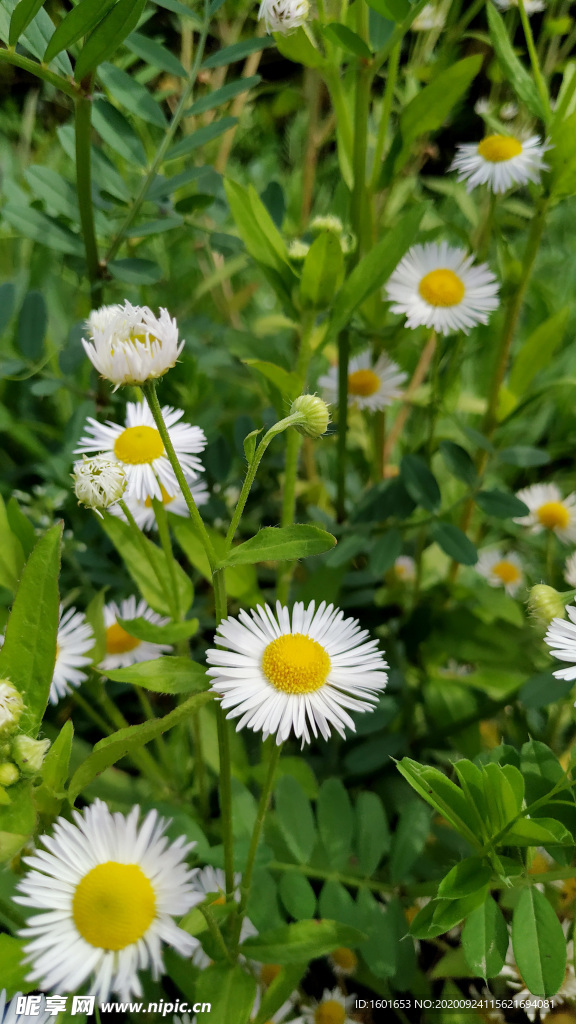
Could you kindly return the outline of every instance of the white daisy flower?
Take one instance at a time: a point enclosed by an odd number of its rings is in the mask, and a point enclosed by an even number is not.
[[[97,456],[90,458],[83,456],[82,460],[75,462],[73,468],[74,490],[80,504],[97,510],[108,509],[122,498],[127,482],[124,467],[118,462],[105,456]]]
[[[526,185],[529,181],[539,184],[542,171],[547,169],[544,159],[544,153],[548,147],[544,145],[539,137],[535,135],[523,140],[512,135],[493,134],[485,137],[479,144],[458,144],[456,155],[449,169],[457,171],[459,181],[466,181],[466,187],[469,192],[479,185],[486,184],[491,191],[497,194],[502,193],[513,187]]]
[[[126,500],[126,504],[140,529],[146,532],[157,529],[157,525],[151,498],[147,497],[144,501],[133,499]],[[169,494],[161,484],[163,506],[166,511],[181,517],[189,517],[189,512],[184,497],[181,491],[173,495]],[[207,485],[202,481],[190,484],[190,490],[197,507],[204,505],[209,499],[210,495]],[[117,504],[108,510],[126,522],[124,512]]]
[[[0,993],[0,1024],[47,1024],[47,1022],[55,1018],[44,1009],[40,1009],[40,1005],[34,1001],[33,1005],[34,1009],[32,1013],[23,1012],[18,1014],[17,1009],[19,1001],[23,998],[27,1000],[29,997],[22,997],[21,993],[16,993],[10,1003],[7,1002],[7,990],[3,989]],[[44,1002],[43,997],[40,997],[42,1005]]]
[[[477,572],[485,578],[491,587],[504,587],[507,593],[512,596],[517,592],[524,582],[522,564],[518,556],[513,552],[504,555],[500,549],[479,551],[479,557],[475,567]]]
[[[92,340],[81,339],[85,351],[94,366],[102,376],[118,386],[125,384],[137,385],[161,376],[174,366],[184,346],[184,341],[179,341],[177,321],[168,314],[167,309],[160,309],[159,318],[146,306],[136,308],[126,301],[123,307],[103,307],[91,315],[86,323]]]
[[[546,10],[546,6],[543,0],[524,0],[524,7],[527,15],[529,15]],[[518,8],[518,0],[494,0],[495,5],[502,11],[506,11],[512,8]]]
[[[219,893],[218,898],[213,902],[220,904],[225,902],[226,884],[225,873],[222,869],[207,865],[199,870],[195,880],[195,887],[206,896],[210,893]],[[234,878],[234,898],[238,903],[240,899],[239,888],[241,883],[242,877],[240,873],[235,873]]]
[[[443,10],[434,4],[431,3],[426,5],[417,17],[412,21],[411,28],[412,31],[423,31],[440,30],[444,27],[445,21],[445,14]]]
[[[143,402],[133,403],[128,402],[126,410],[125,424],[121,425],[108,421],[103,425],[91,417],[87,418],[86,435],[81,438],[75,453],[94,452],[107,453],[123,466],[127,481],[126,496],[143,501],[148,497],[162,498],[162,485],[169,494],[178,494],[179,486],[165,451],[161,437],[147,404]],[[193,482],[204,469],[197,453],[202,452],[206,444],[206,437],[199,427],[179,422],[185,412],[165,405],[162,409],[162,416],[182,469],[187,478]]]
[[[566,559],[564,570],[564,577],[567,583],[572,587],[576,587],[576,552],[574,552]]]
[[[518,115],[519,109],[517,104],[509,100],[500,107],[499,115],[501,119],[506,120],[512,120]]]
[[[61,605],[59,625],[57,634],[56,657],[49,699],[51,703],[55,704],[74,688],[78,688],[87,677],[84,668],[92,663],[88,654],[94,646],[95,640],[94,633],[84,614],[72,607],[64,611]]]
[[[461,330],[466,333],[478,323],[487,323],[490,315],[498,306],[498,283],[486,263],[474,265],[473,258],[462,249],[449,246],[446,242],[413,246],[400,262],[385,287],[394,313],[406,314],[408,328],[426,326],[444,335]]]
[[[309,1007],[302,1007],[302,1015],[294,1020],[291,1024],[355,1024],[350,1014],[354,1007],[356,999],[354,994],[346,996],[336,987],[334,990],[325,989],[320,1000],[316,1001]]]
[[[308,19],[310,8],[308,0],[261,0],[258,16],[259,20],[264,19],[268,34],[274,33],[287,34],[304,24]]]
[[[531,533],[538,533],[545,529],[554,532],[559,539],[566,543],[572,543],[576,541],[576,493],[570,494],[566,498],[562,498],[561,492],[555,484],[535,484],[519,491],[516,496],[529,507],[529,515],[514,518],[514,522],[529,528]]]
[[[61,817],[55,822],[53,835],[40,837],[45,849],[23,859],[31,869],[19,884],[15,902],[44,912],[30,917],[21,934],[29,940],[23,949],[30,968],[28,979],[46,991],[75,992],[89,980],[89,990],[102,1003],[114,992],[123,1001],[142,994],[138,971],[150,969],[155,980],[164,970],[161,948],[163,941],[188,958],[199,942],[175,925],[172,918],[184,915],[203,898],[192,885],[195,872],[188,868],[184,859],[195,843],[187,843],[184,836],[171,843],[164,835],[167,824],[153,809],[138,826],[139,807],[134,807],[127,816],[118,812],[112,814],[100,799],[82,812],[73,811],[74,824]]]
[[[103,609],[104,626],[106,631],[106,655],[97,667],[100,672],[127,667],[136,663],[156,659],[173,650],[171,645],[140,640],[132,636],[118,623],[117,619],[130,620],[142,617],[152,624],[165,625],[170,620],[154,612],[143,599],[138,601],[132,596],[118,604],[113,601],[105,605]]]
[[[550,654],[561,661],[571,663],[568,668],[558,670],[553,673],[556,679],[576,680],[576,607],[569,605],[565,609],[570,621],[560,618],[553,618],[549,625],[544,640],[550,649]]]
[[[368,631],[359,629],[358,620],[345,619],[343,612],[322,601],[317,610],[313,600],[305,610],[303,602],[297,602],[291,612],[277,601],[275,615],[269,606],[259,606],[249,614],[242,609],[237,619],[230,617],[220,623],[214,642],[229,650],[214,649],[207,651],[208,672],[213,678],[212,688],[222,697],[221,706],[229,710],[228,718],[240,718],[236,731],[246,726],[255,731],[262,731],[264,738],[274,734],[279,745],[293,733],[302,739],[302,746],[320,733],[327,740],[331,734],[331,724],[343,738],[346,726],[354,731],[355,724],[344,708],[362,712],[370,710],[387,683],[386,663],[378,648],[378,640],[368,640]]]
[[[328,960],[336,977],[346,977],[355,973],[358,966],[358,958],[355,952],[351,949],[347,947],[339,947],[328,956]]]
[[[545,1000],[532,994],[526,986],[515,961],[512,944],[510,941],[505,963],[500,976],[506,978],[510,987],[515,993],[515,999],[518,1003],[522,1003],[524,1011],[530,1021],[543,1020],[548,1016],[552,1009],[567,1002],[572,1004],[576,999],[576,977],[574,967],[574,944],[571,939],[566,946],[567,962],[564,981],[548,1007],[540,1005]],[[570,925],[570,921],[563,921],[562,926],[567,936]]]
[[[401,582],[405,583],[414,581],[416,577],[416,562],[411,556],[401,555],[396,558],[393,567],[393,573]]]
[[[474,108],[475,113],[480,117],[484,117],[490,114],[493,109],[493,105],[488,97],[480,97],[476,102]]]
[[[370,350],[368,349],[350,360],[348,376],[348,405],[371,411],[380,410],[388,406],[402,395],[401,385],[406,381],[408,375],[383,352],[373,366]],[[338,366],[333,366],[327,374],[319,378],[318,385],[323,388],[326,400],[336,405],[338,401]]]

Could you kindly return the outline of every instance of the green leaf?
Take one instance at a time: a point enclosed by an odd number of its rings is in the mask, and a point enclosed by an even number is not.
[[[489,894],[484,903],[478,907],[468,916],[462,932],[462,945],[468,966],[472,973],[486,980],[498,976],[505,962],[509,940],[507,925],[502,913],[494,899]]]
[[[209,582],[212,578],[212,573],[202,541],[191,520],[169,514],[170,525],[178,543],[181,547],[190,562]],[[263,601],[258,588],[256,571],[253,566],[242,565],[229,568],[225,570],[226,588],[229,595],[240,600],[245,605],[253,605]],[[217,557],[225,557],[225,539],[215,530],[208,525],[207,529]]]
[[[325,63],[324,58],[308,36],[302,27],[298,27],[295,31],[287,35],[276,34],[275,41],[278,51],[284,57],[293,62],[309,68],[319,68]]]
[[[24,559],[21,545],[12,531],[7,509],[0,494],[0,585],[10,590],[15,590],[17,586]]]
[[[157,283],[162,279],[163,273],[161,267],[156,263],[148,259],[134,258],[129,257],[112,261],[107,264],[107,268],[114,279],[133,285],[153,284]]]
[[[548,818],[525,818],[518,819],[504,834],[499,841],[499,845],[508,846],[544,846],[555,845],[572,846],[574,841],[570,832],[556,819]]]
[[[9,805],[0,805],[0,864],[12,859],[16,854],[29,840],[36,828],[37,816],[33,796],[32,780],[22,780],[11,786],[9,790]]]
[[[476,470],[473,462],[468,452],[458,444],[448,440],[440,441],[439,448],[447,467],[452,474],[470,486],[474,486],[477,480]]]
[[[74,72],[75,80],[79,82],[96,67],[103,62],[109,59],[138,23],[141,14],[144,8],[146,0],[118,0],[114,7],[106,13],[104,17],[94,29],[79,53]]]
[[[262,432],[260,427],[250,432],[243,440],[243,447],[246,460],[249,464],[251,463],[255,453],[258,435]]]
[[[290,372],[280,367],[273,363],[261,360],[251,359],[246,359],[242,361],[259,372],[279,390],[281,394],[292,401],[300,395],[302,388],[300,379],[296,373]]]
[[[180,215],[161,217],[157,219],[138,224],[128,229],[125,234],[129,238],[141,238],[166,232],[182,226],[186,222]],[[155,277],[160,269],[153,263]]]
[[[72,721],[69,719],[62,728],[58,736],[49,749],[45,757],[42,767],[42,783],[57,794],[62,791],[67,778],[74,732]]]
[[[16,291],[13,282],[4,282],[0,287],[0,334],[2,334],[8,325],[12,317],[14,311],[16,298]]]
[[[12,539],[16,539],[19,543],[23,556],[20,561],[20,549],[16,547],[18,558],[18,575],[24,563],[25,558],[29,557],[35,545],[37,538],[33,524],[20,508],[15,498],[11,497],[6,508],[7,519],[12,535]],[[3,543],[9,544],[9,538],[5,539],[4,528],[0,525],[0,537]],[[3,523],[1,519],[3,504],[0,496],[0,524]]]
[[[452,824],[455,829],[471,842],[473,846],[477,846],[477,838],[478,822],[474,812],[474,805],[469,803],[463,791],[437,769],[425,766],[406,757],[396,765],[399,771],[419,795]]]
[[[60,547],[63,523],[59,523],[47,531],[37,543],[24,568],[7,625],[4,644],[0,651],[0,677],[8,677],[21,694],[26,707],[20,721],[20,730],[34,739],[40,727],[48,701],[56,654],[56,639],[59,616],[58,579],[60,563]]]
[[[383,237],[358,264],[347,278],[336,297],[328,331],[328,337],[332,338],[346,327],[357,308],[386,282],[399,262],[416,239],[420,223],[424,214],[424,207],[421,203],[399,219],[394,228]]]
[[[274,979],[268,988],[264,990],[259,1010],[254,1020],[254,1024],[268,1024],[277,1012],[289,999],[293,992],[297,989],[307,969],[307,964],[296,964],[286,964]]]
[[[490,866],[479,857],[468,857],[456,864],[441,881],[438,887],[438,898],[457,899],[471,894],[484,887],[490,881],[492,873]]]
[[[78,236],[60,225],[51,218],[33,208],[9,202],[2,209],[3,218],[22,235],[50,249],[66,254],[80,256],[84,254],[82,242]]]
[[[478,554],[474,545],[460,528],[448,523],[435,523],[430,530],[434,540],[450,558],[461,564],[468,565],[475,565],[478,559]]]
[[[144,598],[151,607],[160,614],[170,616],[172,612],[169,597],[172,585],[172,579],[164,552],[149,540],[144,538],[144,545],[149,554],[149,559],[145,558],[141,550],[142,544],[137,542],[129,525],[116,517],[107,514],[102,521],[103,528],[124,562],[129,573]],[[179,564],[174,560],[173,569],[176,579],[181,612],[186,612],[193,601],[193,588],[191,582]]]
[[[372,55],[370,49],[361,37],[345,25],[338,22],[332,22],[322,27],[322,34],[336,45],[350,53],[361,58],[370,59]]]
[[[333,778],[325,780],[321,785],[317,801],[316,812],[320,837],[330,863],[337,870],[345,869],[349,859],[353,834],[353,815],[351,803],[346,789],[339,779]],[[299,916],[313,916],[309,914]]]
[[[423,851],[430,829],[430,810],[418,801],[411,800],[402,807],[399,821],[394,834],[390,862],[390,877],[393,884],[400,882],[408,876],[413,865]]]
[[[545,161],[551,166],[551,194],[556,197],[574,195],[576,191],[576,112],[573,112],[569,117],[559,123],[555,123],[550,134],[552,144]]]
[[[369,565],[370,571],[379,576],[386,572],[394,563],[397,557],[401,554],[403,546],[403,540],[401,532],[396,529],[389,529],[385,534],[378,538],[371,550],[369,556]]]
[[[18,939],[2,932],[0,936],[0,962],[2,966],[2,985],[7,991],[7,1000],[11,999],[18,993],[25,993],[33,990],[34,984],[25,980],[29,972],[29,966],[24,959],[24,947],[26,943],[26,939]]]
[[[188,692],[206,687],[209,681],[204,667],[185,657],[165,656],[150,661],[140,662],[125,668],[106,671],[106,677],[114,681],[133,684],[155,692],[175,694]]]
[[[519,499],[513,495],[504,492],[499,490],[484,490],[478,492],[475,498],[477,504],[486,514],[499,518],[503,518],[520,517],[528,515],[529,511],[526,505]]]
[[[83,36],[88,35],[91,31],[102,19],[107,10],[112,6],[115,0],[82,0],[79,4],[67,13],[55,30],[44,53],[44,62],[48,63],[63,50],[68,49]]]
[[[531,467],[545,465],[550,462],[550,456],[543,450],[528,446],[518,445],[502,449],[497,454],[498,461],[515,466],[526,467]]]
[[[308,863],[316,841],[316,830],[310,802],[298,782],[292,776],[284,776],[278,780],[275,790],[275,806],[276,820],[288,848],[297,861],[301,863]],[[277,961],[278,963],[291,961]]]
[[[93,101],[92,106],[92,121],[94,128],[99,134],[104,142],[129,163],[139,164],[145,168],[147,162],[147,158],[142,142],[133,127],[122,113],[105,99],[100,98]]]
[[[356,844],[359,868],[366,877],[370,877],[376,870],[383,857],[390,850],[390,832],[383,804],[377,794],[368,791],[364,791],[359,793],[356,803]]]
[[[530,803],[546,795],[562,778],[565,774],[563,768],[552,750],[545,744],[539,741],[531,740],[523,744],[521,751],[520,769],[525,780],[526,790],[526,800]],[[551,679],[548,685],[555,686],[559,685],[557,680]],[[565,781],[568,788],[569,783]]]
[[[98,592],[92,599],[88,605],[85,612],[87,621],[91,627],[95,638],[95,642],[92,649],[89,653],[94,665],[98,665],[102,661],[106,654],[106,630],[104,623],[103,611],[106,593],[105,589]]]
[[[506,24],[494,5],[491,3],[487,5],[487,15],[491,38],[496,56],[505,78],[518,97],[534,116],[541,120],[545,120],[545,114],[537,88],[531,76],[517,57],[513,49]]]
[[[375,11],[383,17],[397,23],[401,22],[409,15],[411,6],[410,0],[367,0],[369,6]]]
[[[181,63],[168,49],[158,42],[135,30],[125,39],[125,46],[146,63],[171,75],[187,78],[188,73]]]
[[[554,995],[563,983],[566,965],[566,941],[561,924],[547,898],[533,886],[523,889],[514,910],[512,924],[512,941],[515,960],[524,983],[533,995],[546,998]]]
[[[430,84],[424,87],[405,107],[400,117],[400,129],[404,152],[416,138],[442,127],[455,104],[463,98],[480,69],[483,57],[480,53],[461,60],[439,73]],[[402,153],[396,163],[402,165],[405,161]]]
[[[142,617],[128,620],[118,619],[118,623],[131,635],[141,640],[153,643],[175,644],[196,634],[198,630],[199,620],[195,619],[158,625]]]
[[[376,901],[371,893],[365,889],[360,889],[357,899],[357,906],[359,914],[359,925],[367,935],[367,941],[360,946],[360,951],[368,967],[377,978],[384,979],[392,977],[396,971],[398,943],[397,930],[387,909],[380,903]]]
[[[323,956],[342,946],[355,948],[367,937],[358,929],[329,920],[304,920],[262,933],[246,940],[240,945],[241,952],[248,958],[259,962],[280,964],[301,963]]]
[[[224,184],[227,197],[233,217],[241,237],[248,252],[257,262],[274,270],[282,275],[289,274],[291,280],[296,284],[296,278],[289,264],[285,243],[263,203],[252,186],[246,188],[226,178]]]
[[[147,89],[133,77],[111,63],[104,63],[99,67],[98,74],[100,80],[111,95],[128,111],[144,120],[161,128],[165,128],[167,123],[166,118],[161,107],[154,99]]]
[[[139,748],[185,720],[213,698],[214,694],[210,691],[193,695],[162,718],[150,720],[139,725],[129,726],[118,731],[98,742],[91,753],[82,763],[74,774],[69,785],[68,798],[72,805],[85,787],[107,768],[116,763],[127,754],[139,750]]]
[[[42,7],[46,0],[19,0],[14,10],[10,21],[9,42],[9,47],[14,47],[16,43]]]
[[[438,899],[433,918],[433,924],[435,928],[440,928],[442,933],[446,932],[459,923],[485,901],[488,894],[488,885],[466,896],[455,899]]]
[[[221,49],[207,58],[203,63],[202,70],[225,66],[242,60],[251,54],[275,46],[275,41],[271,38],[265,38],[259,37],[246,40]]]
[[[313,917],[316,911],[316,896],[307,878],[300,874],[292,873],[284,873],[280,879],[279,892],[282,902],[290,915],[297,920]]]
[[[186,111],[185,116],[197,116],[225,104],[237,96],[249,91],[259,84],[261,77],[260,75],[254,75],[249,77],[236,80],[228,83],[222,87],[201,97],[193,103],[191,107]]]
[[[332,535],[314,526],[296,524],[282,528],[268,527],[262,528],[253,538],[231,549],[225,559],[218,563],[218,567],[223,567],[246,564],[252,564],[264,561],[283,561],[303,558],[322,553],[334,547],[336,540]]]
[[[249,1024],[250,1014],[253,1007],[257,989],[255,979],[238,965],[234,966],[226,964],[213,964],[199,973],[195,989],[195,996],[198,1005],[202,1004],[211,1009],[196,1013],[197,1024],[213,1024],[213,1020],[222,1021],[233,1021],[237,1024]]]
[[[508,382],[508,387],[515,395],[520,396],[525,394],[534,377],[542,370],[549,366],[553,355],[563,340],[571,311],[570,306],[564,306],[538,326],[526,340],[514,360]],[[576,132],[576,119],[574,128]]]
[[[300,296],[303,308],[321,310],[330,306],[344,278],[344,258],[339,237],[333,231],[323,231],[315,240],[311,246],[304,261],[300,286]]]
[[[400,462],[401,477],[408,492],[414,501],[429,511],[434,511],[441,503],[441,494],[436,479],[423,460],[417,455],[405,455]]]
[[[518,769],[511,765],[502,766],[495,763],[488,763],[481,768],[489,822],[492,828],[492,834],[500,832],[509,822],[517,816],[521,809],[524,795],[524,782],[521,774]]]

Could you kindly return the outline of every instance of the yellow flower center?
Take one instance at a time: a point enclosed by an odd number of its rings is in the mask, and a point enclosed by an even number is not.
[[[494,565],[491,572],[502,581],[501,582],[505,585],[511,584],[519,581],[522,575],[516,565],[505,559],[504,559]]]
[[[260,971],[260,980],[263,986],[268,987],[275,979],[281,971],[281,965],[275,964],[263,964]]]
[[[529,874],[535,874],[546,873],[549,869],[549,865],[545,857],[541,853],[537,853],[533,859],[529,869]]]
[[[458,275],[448,268],[438,268],[425,275],[419,283],[419,292],[422,298],[430,305],[437,307],[451,307],[459,304],[463,299],[465,292],[464,286]]]
[[[166,490],[162,484],[160,484],[163,505],[167,505],[171,503],[171,502],[175,500],[176,495],[170,495]],[[152,499],[148,496],[145,500],[145,507],[150,508],[152,507]]]
[[[314,1018],[315,1024],[345,1024],[346,1011],[343,1005],[335,1000],[328,1000],[322,1002],[315,1011]]]
[[[262,659],[262,669],[267,679],[276,689],[286,693],[295,694],[312,692],[320,688],[325,682],[330,670],[330,659],[324,648],[317,642],[307,635],[296,633],[282,635],[270,643],[264,651]]]
[[[552,530],[559,528],[565,529],[570,524],[570,513],[563,503],[559,501],[552,501],[546,503],[539,507],[536,514],[541,525],[547,529]]]
[[[117,951],[137,942],[145,933],[154,919],[156,906],[154,891],[149,880],[137,864],[125,864],[109,861],[95,867],[84,876],[76,888],[73,900],[73,918],[79,932],[90,945],[103,949]]]
[[[420,908],[415,904],[414,904],[404,909],[404,914],[407,921],[410,926],[419,912]]]
[[[348,375],[348,390],[351,395],[366,397],[374,394],[380,389],[380,378],[370,369],[360,369]]]
[[[576,878],[563,879],[561,891],[561,908],[564,913],[570,909],[576,900]]]
[[[505,162],[522,153],[522,145],[516,138],[509,136],[497,134],[493,134],[483,139],[478,146],[478,155],[488,162],[493,163]]]
[[[346,947],[340,947],[333,951],[331,955],[335,964],[344,971],[348,972],[352,972],[356,969],[358,962],[356,955],[352,950]]]
[[[126,653],[133,650],[140,645],[141,641],[131,635],[121,626],[116,622],[106,629],[106,652],[113,655]]]
[[[121,462],[133,465],[150,463],[164,454],[164,447],[158,429],[145,425],[126,428],[119,436],[114,445],[114,453]]]

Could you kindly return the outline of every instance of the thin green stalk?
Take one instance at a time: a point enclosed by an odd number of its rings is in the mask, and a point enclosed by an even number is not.
[[[75,109],[76,184],[81,226],[85,249],[87,274],[90,284],[92,304],[97,306],[102,303],[103,284],[96,240],[92,195],[91,165],[92,131],[91,118],[92,96],[83,94],[76,98]],[[93,83],[93,75],[90,80],[89,90],[91,91]]]
[[[197,907],[204,917],[208,926],[210,932],[217,945],[223,953],[224,958],[232,964],[236,963],[234,959],[227,947],[220,929],[209,906],[205,904],[201,904]]]
[[[72,697],[74,701],[97,726],[104,736],[111,735],[114,730],[97,711],[95,711],[89,703],[77,689],[72,690]]]
[[[174,558],[166,510],[163,501],[155,498],[152,498],[152,505],[158,529],[158,533],[162,549],[166,559],[172,592],[170,604],[174,621],[181,621],[181,616]]]
[[[282,748],[282,744],[277,744],[272,740],[267,776],[261,791],[256,818],[253,829],[246,866],[243,874],[241,886],[241,896],[239,910],[240,926],[242,918],[245,913],[251,886],[256,856],[271,795]]]
[[[539,61],[535,46],[530,22],[526,12],[524,0],[518,0],[518,7],[534,77],[543,107],[545,115],[544,122],[549,123],[551,115],[550,101],[547,87],[541,70]]]
[[[349,332],[345,330],[340,333],[338,340],[338,427],[337,450],[337,496],[336,505],[338,522],[343,522],[346,516],[346,468],[348,413],[348,372],[350,348]]]
[[[156,752],[159,759],[167,773],[168,777],[172,777],[174,772],[174,766],[168,754],[163,736],[158,736],[153,741]],[[135,692],[145,717],[147,721],[154,721],[156,717],[149,699],[142,687],[134,685]]]
[[[557,124],[563,121],[568,112],[572,100],[576,91],[576,67],[571,78],[554,113],[554,119]],[[576,44],[576,28],[573,34],[573,44]]]
[[[0,49],[0,63],[4,63],[19,67],[27,72],[53,86],[69,97],[76,99],[82,92],[81,86],[70,79],[65,78],[51,71],[45,66],[18,53],[11,49]]]
[[[381,171],[381,166],[390,120],[401,54],[401,40],[398,41],[391,52],[389,61],[381,112],[373,158],[373,164],[370,185],[371,192],[376,191]]]
[[[394,891],[394,886],[389,883],[381,882],[355,876],[343,874],[337,871],[310,867],[306,865],[272,861],[267,864],[267,868],[272,871],[278,871],[284,873],[297,873],[309,878],[325,881],[334,881],[351,888],[366,888],[371,891],[389,894]]]
[[[154,786],[160,785],[166,789],[167,781],[162,771],[150,753],[144,748],[131,752],[130,758]],[[103,681],[98,683],[91,689],[91,693],[100,705],[101,708],[118,730],[126,728],[130,725],[106,692]]]

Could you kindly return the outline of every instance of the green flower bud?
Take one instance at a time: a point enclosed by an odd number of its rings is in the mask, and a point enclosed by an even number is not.
[[[21,695],[8,679],[0,679],[0,735],[12,733],[16,730],[20,718],[25,706]]]
[[[551,587],[544,584],[539,584],[531,588],[528,599],[528,607],[535,624],[545,631],[554,617],[565,618],[565,609],[569,595],[561,594]]]
[[[298,397],[292,404],[290,411],[291,416],[297,414],[302,415],[302,421],[294,425],[296,430],[304,436],[315,438],[322,436],[326,431],[330,420],[329,407],[319,396],[306,394]]]
[[[0,786],[8,787],[17,782],[20,776],[18,768],[13,763],[7,762],[0,765]]]
[[[40,771],[47,751],[50,745],[49,739],[41,740],[36,740],[24,735],[18,735],[15,739],[12,746],[12,756],[22,773],[29,776],[35,775]]]

